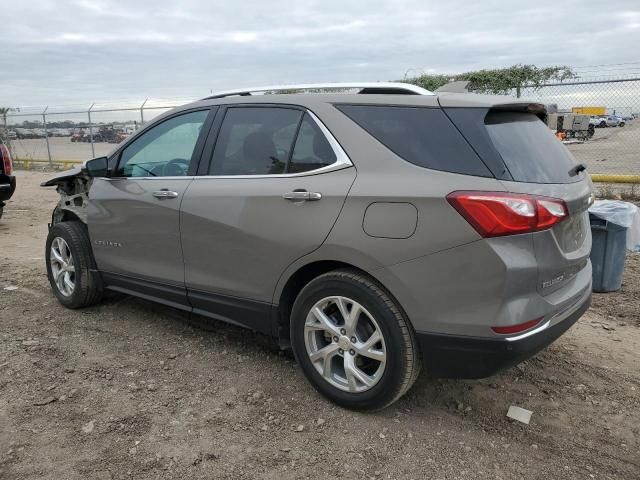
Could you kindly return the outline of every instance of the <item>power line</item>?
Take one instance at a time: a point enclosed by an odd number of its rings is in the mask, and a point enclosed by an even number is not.
[[[640,61],[638,62],[629,62],[613,64],[590,65],[573,67],[574,69],[591,68],[603,67],[614,66],[636,65],[640,65]]]
[[[575,72],[579,74],[588,73],[598,73],[600,72],[605,73],[617,71],[637,70],[640,66],[640,65],[635,65],[637,66],[627,67],[617,68],[613,68],[598,70],[585,70],[577,71]]]

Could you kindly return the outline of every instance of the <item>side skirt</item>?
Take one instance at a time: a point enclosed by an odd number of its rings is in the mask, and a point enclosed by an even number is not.
[[[191,312],[192,308],[188,301],[185,288],[162,284],[150,281],[112,273],[100,272],[102,279],[105,288],[114,291],[138,297],[175,308]]]
[[[272,310],[276,308],[272,304],[247,299],[222,295],[199,291],[188,290],[188,299],[193,307],[193,313],[198,314],[250,329],[268,335],[272,335]]]
[[[182,310],[250,329],[270,336],[273,334],[272,323],[276,317],[277,306],[268,303],[206,292],[192,290],[188,291],[183,288],[112,273],[100,272],[102,281],[106,289],[134,296]]]

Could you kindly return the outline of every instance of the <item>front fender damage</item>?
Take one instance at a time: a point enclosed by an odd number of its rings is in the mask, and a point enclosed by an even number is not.
[[[88,193],[92,182],[92,178],[88,177],[82,168],[75,168],[68,171],[58,174],[40,185],[44,187],[55,186],[60,198],[58,203],[52,214],[52,224],[75,219],[87,224]]]

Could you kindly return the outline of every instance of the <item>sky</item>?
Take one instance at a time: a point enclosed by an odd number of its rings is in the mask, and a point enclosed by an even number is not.
[[[213,91],[241,87],[288,83],[391,80],[421,73],[452,73],[524,63],[542,66],[558,64],[573,65],[584,77],[640,73],[640,2],[636,0],[577,0],[522,2],[490,0],[474,1],[389,0],[257,1],[171,0],[0,0],[0,106],[20,107],[85,105],[94,102],[114,104],[152,99],[187,99],[203,97]]]

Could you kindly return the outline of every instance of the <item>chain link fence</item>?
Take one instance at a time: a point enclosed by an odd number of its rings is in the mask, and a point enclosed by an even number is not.
[[[24,167],[45,166],[61,168],[67,168],[91,158],[108,154],[112,150],[121,142],[155,117],[179,105],[193,101],[193,99],[154,100],[147,99],[141,102],[105,103],[94,103],[90,105],[65,107],[30,107],[10,110],[4,117],[0,126],[0,134],[8,145],[15,163]]]
[[[586,164],[591,174],[640,176],[640,78],[599,81],[573,81],[544,85],[538,88],[514,88],[510,95],[529,98],[547,105],[550,111],[558,111],[550,125],[554,132],[560,131],[559,136],[579,161]],[[154,117],[178,105],[186,103],[193,99],[149,100],[142,102],[112,104],[100,103],[71,108],[34,108],[9,111],[4,120],[4,135],[7,139],[16,163],[27,166],[47,164],[64,168],[93,157],[107,154],[120,142]],[[583,116],[571,116],[576,113]]]
[[[623,175],[640,175],[640,78],[599,81],[576,81],[548,84],[536,89],[530,88],[514,89],[511,95],[531,98],[545,104],[552,111],[557,108],[557,115],[550,115],[550,127],[555,131],[560,130],[563,134],[559,135],[578,161],[586,164],[590,173],[602,176]]]

